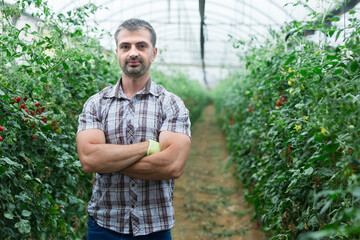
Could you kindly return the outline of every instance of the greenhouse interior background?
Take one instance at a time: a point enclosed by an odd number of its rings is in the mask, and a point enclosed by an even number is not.
[[[157,154],[163,141],[160,136],[161,131],[174,126],[172,120],[182,121],[187,134],[191,133],[191,144],[174,147],[183,158],[175,174],[172,168],[159,176],[151,167],[153,179],[137,172],[143,185],[155,186],[146,181],[175,181],[175,186],[160,187],[168,197],[169,213],[174,208],[176,223],[170,232],[175,240],[360,240],[360,0],[93,0],[0,0],[0,239],[86,239],[90,222],[87,207],[92,195],[94,179],[125,179],[126,168],[110,169],[106,172],[85,169],[76,142],[82,115],[91,119],[90,130],[102,128],[105,137],[98,131],[102,146],[117,140],[110,148],[121,150],[140,142],[143,152]],[[156,31],[158,53],[150,71],[151,84],[163,85],[169,98],[141,90],[134,95],[119,94],[108,98],[106,107],[98,100],[99,110],[88,106],[95,97],[113,88],[116,83],[124,87],[130,78],[125,70],[126,60],[120,69],[115,49],[114,32],[121,23],[129,18],[138,18],[148,21]],[[137,189],[144,194],[150,192],[124,181],[118,180],[116,189]],[[144,130],[152,133],[157,151],[151,151],[150,142],[145,150]],[[133,233],[133,227],[145,228],[128,217],[129,232],[116,229],[119,233]],[[130,214],[137,210],[134,196],[129,208],[118,206],[117,213],[128,209]],[[161,168],[169,162],[162,158],[140,157],[137,161],[161,160]],[[105,123],[108,115],[114,116],[112,136]],[[148,98],[154,99],[155,107],[147,111]],[[145,66],[142,61],[127,63],[138,68]],[[149,76],[147,71],[139,87],[143,89]],[[100,166],[109,159],[98,153]],[[124,122],[124,114],[131,113],[134,118]],[[102,114],[115,105],[114,114]],[[154,127],[143,124],[150,122],[146,117],[154,119]],[[165,209],[148,207],[158,214]],[[106,183],[103,191],[113,196]],[[149,117],[153,109],[160,109],[159,113]],[[127,141],[128,134],[137,141]],[[175,113],[173,118],[168,117],[168,112]],[[172,105],[174,98],[179,105]]]
[[[104,49],[114,52],[115,46],[113,34],[120,23],[128,18],[139,18],[149,21],[153,26],[158,36],[157,45],[159,52],[156,63],[160,68],[174,67],[188,73],[192,78],[197,80],[203,85],[210,88],[214,87],[217,81],[223,78],[231,71],[243,66],[238,57],[239,51],[234,50],[233,44],[239,41],[247,42],[254,38],[258,44],[262,44],[268,38],[270,29],[277,31],[284,28],[289,23],[293,21],[314,21],[314,13],[328,13],[337,9],[337,15],[341,15],[340,21],[334,24],[342,26],[349,24],[347,14],[342,14],[345,5],[340,4],[344,1],[316,0],[291,1],[269,0],[248,1],[244,0],[209,1],[183,0],[139,0],[135,1],[117,0],[100,0],[96,1],[76,0],[67,0],[57,1],[49,0],[47,5],[58,14],[65,14],[71,10],[82,6],[90,2],[102,7],[89,17],[87,25],[106,31],[110,35],[103,36],[100,40]],[[34,29],[38,29],[41,19],[31,18],[26,13],[18,21],[17,26],[21,27],[26,23],[31,24]],[[359,10],[358,1],[352,1],[346,5],[351,9]],[[326,37],[317,33],[306,37],[315,41]],[[323,15],[316,15],[316,19],[321,19]],[[17,2],[8,0],[4,3],[12,3]],[[201,44],[201,35],[205,40]],[[342,41],[340,37],[337,41]]]

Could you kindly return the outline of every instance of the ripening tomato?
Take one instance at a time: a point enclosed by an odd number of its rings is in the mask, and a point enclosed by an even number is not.
[[[4,130],[4,127],[0,126],[0,132]]]
[[[55,124],[55,120],[51,120],[53,121],[48,125],[53,126]]]

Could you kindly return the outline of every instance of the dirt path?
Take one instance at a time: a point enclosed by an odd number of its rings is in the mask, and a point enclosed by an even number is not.
[[[192,135],[192,147],[184,175],[180,178],[176,180],[174,200],[176,224],[172,231],[173,240],[260,240],[264,239],[262,232],[258,230],[256,223],[251,221],[253,211],[245,201],[243,195],[243,190],[240,189],[238,184],[231,175],[231,171],[225,169],[228,156],[226,149],[226,143],[223,134],[217,124],[213,106],[208,106],[204,111],[201,119],[196,122]]]

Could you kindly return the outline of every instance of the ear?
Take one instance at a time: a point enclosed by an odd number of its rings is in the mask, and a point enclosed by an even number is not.
[[[153,50],[151,58],[152,63],[154,61],[157,55],[158,50],[156,46]]]

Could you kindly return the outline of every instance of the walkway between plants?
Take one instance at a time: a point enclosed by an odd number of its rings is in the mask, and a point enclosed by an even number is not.
[[[243,191],[232,175],[231,170],[226,169],[228,154],[226,150],[226,143],[220,128],[217,124],[213,106],[209,106],[204,110],[202,118],[195,123],[192,134],[192,146],[187,164],[183,176],[175,181],[175,191],[174,200],[176,224],[172,231],[173,239],[176,240],[244,240],[260,240],[264,239],[262,233],[255,222],[251,221],[253,214],[253,210],[244,200]]]

